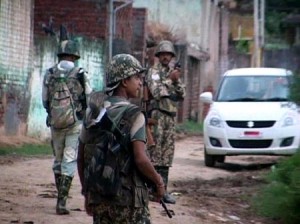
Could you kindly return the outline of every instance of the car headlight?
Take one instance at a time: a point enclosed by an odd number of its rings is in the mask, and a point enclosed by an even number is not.
[[[282,127],[284,127],[291,126],[295,124],[295,122],[293,117],[285,117],[283,120]]]
[[[212,126],[217,127],[221,127],[219,128],[223,127],[221,119],[218,117],[211,117],[209,120],[209,125]]]

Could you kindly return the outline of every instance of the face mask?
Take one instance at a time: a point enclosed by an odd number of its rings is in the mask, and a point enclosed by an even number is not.
[[[58,69],[66,71],[72,70],[70,69],[74,68],[75,64],[74,66],[74,62],[63,60],[61,61],[60,61],[58,65]]]

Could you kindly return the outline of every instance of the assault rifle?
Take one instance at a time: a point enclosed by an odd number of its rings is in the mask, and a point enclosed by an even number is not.
[[[148,178],[144,179],[147,186],[149,190],[151,196],[152,195],[157,191],[157,189],[154,183],[148,179],[146,179]],[[163,200],[162,198],[159,202],[162,206],[164,210],[169,218],[172,218],[172,212],[173,214],[174,216],[175,214],[173,210],[169,210],[166,205],[164,201]]]

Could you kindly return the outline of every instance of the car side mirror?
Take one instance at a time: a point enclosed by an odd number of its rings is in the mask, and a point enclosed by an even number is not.
[[[206,103],[211,104],[213,101],[213,96],[211,92],[204,92],[200,94],[200,101],[203,101],[201,102]]]

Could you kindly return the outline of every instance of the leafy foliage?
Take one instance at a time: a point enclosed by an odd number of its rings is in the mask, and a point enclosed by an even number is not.
[[[299,0],[267,0],[266,3],[268,7],[275,7],[283,9],[288,8],[298,8],[300,7],[300,3]]]
[[[268,11],[266,14],[266,23],[265,28],[268,35],[273,35],[280,36],[282,30],[281,29],[281,22],[284,17],[286,17],[287,13],[285,12],[275,11],[276,10],[272,11]]]
[[[249,53],[249,41],[247,40],[239,40],[238,42],[237,40],[236,47],[235,45],[237,51],[240,53],[246,54]]]
[[[293,224],[300,223],[300,216],[299,212],[300,206],[300,151],[298,153],[287,159],[281,161],[277,166],[273,167],[272,172],[268,174],[267,179],[269,184],[262,189],[253,200],[254,206],[260,214],[269,217],[281,220],[287,224]]]
[[[297,13],[300,11],[300,0],[266,0],[265,23],[265,33],[266,43],[265,48],[270,49],[285,49],[289,47],[288,41],[286,37],[286,29],[288,25],[282,21],[289,15]]]

